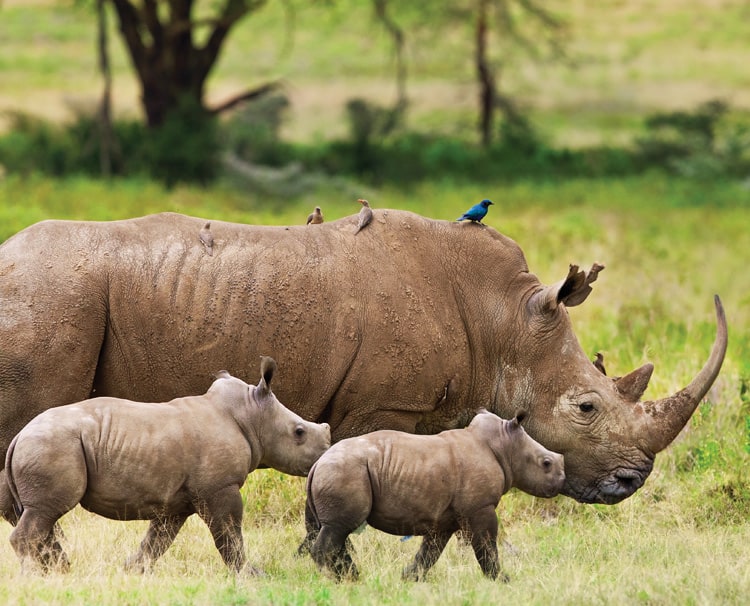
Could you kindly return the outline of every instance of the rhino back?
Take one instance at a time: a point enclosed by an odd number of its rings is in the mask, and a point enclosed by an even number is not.
[[[98,392],[138,399],[164,399],[205,390],[210,365],[227,368],[239,376],[254,366],[261,352],[276,357],[284,366],[284,378],[275,388],[280,400],[307,418],[331,422],[334,432],[346,417],[352,434],[374,428],[370,416],[386,383],[392,387],[388,398],[398,413],[380,420],[380,425],[413,431],[423,412],[433,410],[449,381],[457,377],[471,383],[464,370],[472,367],[472,357],[487,351],[469,332],[474,332],[472,307],[498,304],[494,283],[504,271],[524,275],[527,266],[517,246],[493,230],[472,230],[398,211],[376,211],[372,228],[353,237],[353,218],[345,218],[310,229],[305,226],[277,227],[250,226],[211,221],[215,241],[213,257],[206,255],[196,236],[204,220],[165,214],[142,220],[142,240],[128,240],[118,252],[118,275],[110,281],[109,299],[110,319],[96,380]],[[143,307],[149,313],[133,313]],[[140,378],[134,385],[129,376]]]
[[[130,220],[101,223],[48,222],[35,229],[46,232],[47,249],[37,246],[36,257],[24,256],[25,267],[42,269],[40,281],[52,277],[62,285],[80,273],[82,293],[74,294],[48,297],[36,307],[46,309],[50,331],[74,309],[75,334],[70,339],[79,359],[62,373],[66,384],[57,396],[48,378],[35,376],[44,365],[29,352],[17,361],[35,360],[28,368],[35,384],[48,389],[48,406],[82,399],[91,393],[159,402],[187,394],[204,393],[211,380],[211,372],[224,368],[245,379],[261,354],[274,356],[284,367],[284,376],[274,389],[285,405],[309,419],[330,422],[335,439],[383,427],[412,431],[432,413],[452,381],[457,395],[427,430],[448,426],[471,404],[489,400],[496,371],[496,348],[504,337],[488,324],[512,305],[515,282],[535,282],[517,245],[492,229],[430,220],[407,212],[376,210],[372,225],[354,238],[355,216],[317,226],[264,227],[212,221],[214,255],[207,255],[198,235],[206,220],[167,213]],[[50,365],[60,365],[60,344],[50,348]],[[384,392],[388,394],[389,409],[380,410]],[[43,288],[27,288],[29,298]]]
[[[96,369],[96,362],[106,326],[110,248],[104,233],[106,224],[64,221],[43,221],[20,232],[0,245],[0,367],[0,446],[4,452],[13,436],[33,417],[48,407],[78,401],[89,397]]]

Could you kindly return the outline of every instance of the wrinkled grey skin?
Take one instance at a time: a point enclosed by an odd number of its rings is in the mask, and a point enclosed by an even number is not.
[[[481,569],[486,576],[495,579],[500,571],[497,546],[498,525],[495,510],[502,495],[514,487],[536,496],[551,497],[559,493],[565,481],[563,456],[548,450],[528,436],[517,420],[507,421],[482,410],[465,429],[448,430],[433,436],[421,436],[386,430],[340,441],[325,453],[312,468],[308,477],[305,515],[307,535],[302,548],[307,547],[318,566],[330,569],[339,580],[342,576],[358,577],[358,572],[349,552],[347,536],[364,523],[387,533],[398,535],[423,535],[423,541],[413,563],[404,570],[404,578],[421,580],[439,557],[451,536],[459,530],[467,532]]]
[[[313,463],[330,445],[330,426],[308,422],[284,407],[269,388],[276,362],[264,357],[260,382],[254,387],[222,371],[204,396],[187,396],[164,403],[138,403],[105,396],[47,410],[31,421],[13,440],[6,456],[7,485],[20,518],[9,540],[23,564],[37,562],[45,571],[51,568],[68,569],[68,560],[58,541],[57,520],[77,504],[94,513],[116,520],[150,519],[151,523],[138,551],[127,561],[126,568],[143,572],[166,551],[188,517],[196,512],[207,524],[225,564],[238,572],[246,565],[241,530],[243,506],[239,490],[249,473],[262,464],[293,475],[306,475]]]
[[[23,425],[44,409],[104,394],[139,401],[166,401],[175,397],[204,393],[215,368],[254,368],[259,354],[268,352],[284,366],[284,381],[275,388],[280,400],[304,418],[330,424],[334,441],[383,428],[429,434],[466,425],[479,405],[507,419],[525,410],[525,431],[548,448],[565,456],[566,484],[562,493],[584,502],[615,503],[636,492],[651,471],[655,454],[667,446],[684,426],[719,372],[726,347],[726,323],[720,301],[716,300],[717,336],[708,362],[685,389],[657,401],[640,401],[654,368],[649,363],[618,379],[600,374],[576,340],[567,309],[586,300],[601,266],[584,273],[574,266],[560,282],[546,287],[529,270],[518,244],[488,226],[431,220],[408,212],[376,209],[371,224],[354,237],[357,215],[315,226],[252,226],[165,213],[127,221],[89,222],[44,221],[20,232],[0,246],[0,455]],[[208,220],[214,239],[212,256],[207,255],[197,235]]]

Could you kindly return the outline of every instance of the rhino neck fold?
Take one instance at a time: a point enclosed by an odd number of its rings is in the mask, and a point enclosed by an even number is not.
[[[259,467],[263,461],[264,451],[262,445],[262,441],[257,432],[257,423],[244,421],[234,417],[234,420],[237,425],[239,430],[247,442],[250,448],[250,470],[255,469]]]

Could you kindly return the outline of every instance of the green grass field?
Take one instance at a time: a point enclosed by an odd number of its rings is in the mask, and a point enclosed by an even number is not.
[[[683,434],[656,459],[655,470],[641,491],[616,507],[582,505],[563,497],[545,501],[511,491],[497,510],[504,535],[502,559],[511,581],[508,585],[484,580],[470,550],[453,540],[425,583],[402,583],[399,573],[417,550],[417,539],[405,542],[370,529],[353,538],[362,575],[360,582],[338,584],[317,571],[311,560],[294,556],[303,534],[304,481],[266,470],[252,473],[244,490],[246,550],[251,561],[266,571],[266,578],[236,578],[225,571],[206,529],[197,519],[188,524],[153,573],[142,577],[121,572],[121,563],[139,542],[146,524],[111,522],[77,509],[62,519],[73,570],[67,575],[23,575],[7,540],[10,525],[0,524],[0,602],[20,604],[466,604],[495,602],[537,604],[743,604],[750,591],[750,287],[746,252],[750,247],[750,195],[743,185],[728,183],[705,184],[651,176],[628,180],[572,181],[545,184],[523,183],[466,188],[431,184],[406,193],[387,189],[367,193],[373,206],[408,209],[436,218],[453,219],[471,202],[486,195],[496,201],[487,222],[521,244],[532,270],[547,284],[564,277],[569,262],[607,264],[586,303],[570,312],[579,339],[586,352],[604,351],[610,373],[622,374],[649,360],[657,366],[645,398],[655,400],[685,385],[707,358],[715,329],[712,296],[718,292],[726,308],[730,333],[729,350],[719,379]],[[179,188],[168,192],[150,183],[5,178],[0,184],[0,239],[43,217],[112,219],[165,210],[260,224],[300,224],[317,203],[330,220],[356,212],[356,202],[333,189],[279,203],[231,190]]]

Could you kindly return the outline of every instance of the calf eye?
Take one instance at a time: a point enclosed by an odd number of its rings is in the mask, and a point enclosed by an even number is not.
[[[579,405],[579,409],[581,412],[588,413],[593,411],[594,410],[594,406],[592,403],[588,402],[584,402],[580,404]]]
[[[304,428],[298,426],[298,427],[295,428],[294,435],[298,438],[300,438],[304,436],[305,432]]]
[[[552,463],[552,462],[549,458],[545,458],[543,461],[543,466],[545,469],[549,469],[551,467]]]

